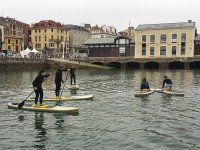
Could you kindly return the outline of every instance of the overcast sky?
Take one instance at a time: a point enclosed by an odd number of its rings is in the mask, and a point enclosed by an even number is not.
[[[191,20],[195,22],[199,33],[200,33],[200,0],[0,0],[0,14],[4,17],[11,17],[15,19],[29,24],[38,22],[41,20],[54,20],[66,24],[74,24],[79,25],[83,23],[88,23],[93,26],[97,24],[100,25],[104,25],[116,27],[118,32],[125,29],[130,25],[136,28],[140,24],[170,23],[177,22],[185,22]]]

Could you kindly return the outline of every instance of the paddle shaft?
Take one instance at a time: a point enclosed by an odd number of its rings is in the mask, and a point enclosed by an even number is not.
[[[60,101],[62,94],[62,93],[64,89],[66,82],[68,78],[69,75],[68,72],[65,80],[63,84],[63,87],[60,94],[59,99]]]

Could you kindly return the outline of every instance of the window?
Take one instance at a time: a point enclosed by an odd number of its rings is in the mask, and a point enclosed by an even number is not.
[[[161,44],[162,43],[166,43],[166,34],[161,34],[160,39]]]
[[[154,54],[154,47],[150,47],[150,55],[153,56]]]
[[[176,55],[176,46],[172,46],[172,55]]]
[[[181,41],[184,42],[186,41],[186,33],[182,33],[181,36]]]
[[[47,38],[45,34],[45,41],[47,41]]]
[[[142,44],[142,55],[146,55],[146,44]]]
[[[144,42],[145,44],[146,40],[146,35],[142,35],[142,42]]]
[[[172,43],[176,43],[177,41],[177,34],[172,34]]]
[[[166,46],[161,46],[160,49],[160,55],[166,55]]]
[[[51,32],[53,32],[53,29],[51,29]]]
[[[18,44],[18,40],[16,40],[16,44]]]
[[[47,30],[45,28],[44,32],[46,33]]]
[[[35,33],[37,33],[37,30],[35,30]]]
[[[39,35],[39,43],[41,41],[41,37]]]
[[[185,55],[186,45],[185,41],[184,43],[183,41],[181,44],[181,55]]]
[[[155,42],[155,35],[150,35],[150,42],[153,43]]]
[[[37,36],[35,36],[35,42],[37,42]]]
[[[53,39],[53,34],[51,37],[52,41]]]

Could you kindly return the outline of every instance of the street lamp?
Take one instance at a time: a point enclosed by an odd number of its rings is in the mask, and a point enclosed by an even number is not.
[[[65,44],[66,43],[62,42],[61,43],[63,47],[63,60],[64,58],[64,52]]]

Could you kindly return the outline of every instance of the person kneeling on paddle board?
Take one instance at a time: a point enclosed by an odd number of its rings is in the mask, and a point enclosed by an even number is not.
[[[37,76],[32,83],[33,85],[34,90],[36,95],[35,98],[35,107],[40,107],[38,106],[37,105],[38,99],[40,96],[40,105],[42,105],[43,98],[43,94],[42,83],[45,79],[45,78],[49,76],[50,74],[44,71],[45,70],[40,70],[39,74]]]
[[[143,78],[140,89],[141,91],[145,90],[149,91],[150,89],[148,81],[147,82],[146,78]]]
[[[164,76],[163,85],[162,86],[163,90],[172,91],[172,88],[173,84],[171,80],[172,79],[170,79],[166,76]]]

